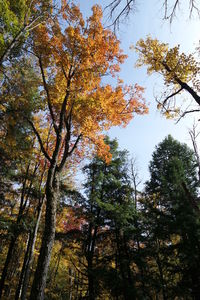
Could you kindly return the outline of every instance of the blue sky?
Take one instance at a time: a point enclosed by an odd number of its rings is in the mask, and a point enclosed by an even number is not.
[[[121,42],[121,46],[126,54],[128,54],[128,58],[122,67],[121,76],[125,83],[132,84],[138,83],[145,88],[145,97],[147,102],[150,103],[150,111],[148,115],[144,116],[136,116],[126,128],[114,128],[110,130],[109,135],[113,138],[118,138],[120,148],[129,150],[130,154],[136,157],[140,177],[145,181],[148,177],[148,164],[151,158],[152,153],[156,145],[164,139],[166,135],[170,134],[180,141],[191,145],[187,129],[191,128],[194,120],[193,116],[188,117],[175,124],[175,120],[167,120],[162,116],[156,108],[156,104],[153,96],[158,93],[162,83],[161,77],[156,74],[150,77],[147,76],[145,68],[138,69],[134,68],[137,57],[136,53],[130,50],[130,46],[135,44],[140,38],[144,38],[149,34],[153,37],[157,38],[163,42],[169,43],[172,47],[178,44],[181,46],[181,50],[187,53],[193,52],[198,43],[199,39],[200,25],[197,17],[189,18],[188,0],[182,0],[182,5],[177,13],[177,16],[171,25],[168,21],[163,21],[163,17],[162,0],[141,1],[137,3],[137,12],[129,16],[129,20],[119,26],[118,38]],[[104,7],[110,1],[99,1],[91,0],[83,1],[79,0],[80,6],[85,16],[90,15],[90,9],[95,4],[99,4]],[[187,101],[187,94],[185,98]]]

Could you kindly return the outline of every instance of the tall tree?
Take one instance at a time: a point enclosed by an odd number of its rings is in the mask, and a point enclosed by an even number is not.
[[[7,66],[6,75],[1,83],[0,100],[0,106],[1,110],[0,117],[0,148],[3,154],[1,158],[1,168],[6,176],[1,179],[2,184],[6,183],[2,191],[4,195],[7,194],[7,197],[3,199],[1,204],[5,210],[7,199],[11,198],[12,191],[14,196],[13,202],[14,206],[17,211],[17,218],[13,220],[13,227],[16,226],[16,227],[10,238],[10,244],[8,248],[7,257],[2,272],[0,283],[0,298],[2,294],[7,273],[14,249],[20,232],[18,230],[23,219],[27,208],[32,190],[33,181],[33,176],[36,176],[36,180],[37,182],[38,168],[38,159],[41,155],[35,148],[36,145],[34,136],[27,123],[24,123],[24,115],[30,118],[39,108],[38,78],[33,70],[31,63],[30,64],[25,57],[12,65]],[[5,165],[10,165],[10,170],[5,174]],[[10,190],[8,190],[7,181],[9,177],[9,182]]]
[[[187,296],[195,299],[199,299],[200,283],[200,278],[198,273],[199,265],[199,252],[200,238],[199,215],[190,199],[197,199],[199,183],[197,173],[197,163],[193,152],[186,145],[181,144],[169,135],[164,141],[159,144],[153,154],[153,158],[150,164],[150,179],[146,184],[146,193],[147,197],[143,203],[145,222],[145,229],[148,233],[145,245],[145,250],[152,257],[151,272],[152,279],[151,284],[164,299]]]
[[[116,140],[111,141],[107,139],[106,141],[110,147],[110,151],[113,156],[108,166],[102,159],[95,157],[90,165],[86,166],[85,169],[87,175],[86,190],[88,198],[88,231],[86,243],[86,255],[88,266],[88,291],[89,299],[96,299],[98,287],[100,283],[105,287],[111,290],[111,294],[121,296],[125,299],[135,299],[135,293],[134,280],[132,272],[132,260],[128,243],[132,237],[133,231],[130,230],[135,216],[135,204],[132,198],[132,190],[128,176],[128,160],[126,151],[119,151]],[[112,282],[106,283],[106,276],[114,276]],[[115,262],[115,268],[111,268],[112,262]],[[103,261],[103,266],[98,262]],[[100,258],[96,253],[100,253]],[[102,256],[101,251],[104,253]]]
[[[59,198],[59,179],[67,161],[78,149],[79,144],[79,153],[83,151],[85,145],[94,144],[100,154],[109,159],[108,149],[103,142],[102,130],[107,129],[114,125],[125,125],[131,120],[133,112],[142,114],[148,111],[141,96],[142,88],[138,86],[133,87],[123,85],[119,78],[115,88],[108,84],[102,84],[102,77],[109,74],[116,76],[119,70],[119,66],[126,57],[120,49],[119,42],[111,31],[103,28],[101,21],[102,15],[101,8],[97,6],[93,7],[93,15],[85,23],[78,7],[74,5],[65,4],[62,10],[62,15],[52,24],[38,26],[35,30],[33,36],[33,50],[36,57],[37,57],[43,83],[42,89],[43,99],[46,104],[42,120],[38,118],[34,120],[27,119],[37,137],[41,149],[48,162],[49,167],[46,185],[46,200],[47,198],[45,229],[30,299],[43,299],[47,274],[55,233],[56,212],[57,202]],[[45,131],[52,125],[50,140],[50,152],[46,150]]]

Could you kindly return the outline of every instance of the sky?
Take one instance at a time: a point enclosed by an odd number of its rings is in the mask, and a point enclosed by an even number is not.
[[[144,38],[150,34],[153,38],[157,38],[161,41],[167,43],[172,47],[179,44],[182,51],[189,53],[194,52],[196,46],[198,45],[200,29],[200,23],[198,17],[194,15],[191,19],[189,17],[188,0],[181,0],[182,5],[177,12],[177,15],[172,24],[163,19],[164,11],[162,7],[162,0],[156,0],[146,1],[142,0],[137,2],[136,12],[131,14],[128,20],[120,25],[117,35],[121,42],[121,46],[125,53],[128,54],[128,58],[122,67],[120,75],[126,84],[133,84],[137,83],[145,88],[145,98],[147,103],[149,103],[149,114],[144,116],[136,116],[125,129],[119,128],[112,128],[109,132],[110,138],[117,138],[121,149],[127,149],[132,157],[136,158],[140,178],[145,182],[148,178],[148,165],[156,145],[162,141],[170,133],[174,138],[191,146],[191,142],[189,137],[188,130],[192,127],[194,120],[194,116],[190,116],[181,120],[178,124],[173,120],[166,120],[159,112],[156,107],[155,95],[158,95],[162,82],[161,77],[156,74],[149,77],[146,73],[146,67],[136,69],[134,66],[137,59],[137,55],[134,51],[130,49],[130,45],[135,45],[140,38]],[[77,1],[80,5],[82,13],[86,16],[90,15],[91,8],[94,4],[98,4],[104,7],[112,0],[102,1],[89,0],[85,1]],[[106,26],[108,24],[106,16],[104,20]],[[188,100],[186,94],[184,99]]]

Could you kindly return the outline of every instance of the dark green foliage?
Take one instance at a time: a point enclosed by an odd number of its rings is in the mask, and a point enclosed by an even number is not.
[[[198,205],[198,199],[197,201],[199,183],[197,177],[197,166],[194,154],[186,145],[181,144],[169,136],[161,143],[160,143],[153,154],[153,158],[150,164],[150,179],[146,184],[146,194],[142,204],[143,208],[145,230],[148,235],[145,247],[146,255],[150,256],[152,260],[152,268],[150,273],[152,284],[157,291],[157,293],[161,293],[164,299],[170,299],[176,296],[182,297],[186,295],[196,297],[200,290],[200,278],[198,274],[200,257],[199,254],[200,229],[199,218],[199,212],[195,209],[194,202]]]

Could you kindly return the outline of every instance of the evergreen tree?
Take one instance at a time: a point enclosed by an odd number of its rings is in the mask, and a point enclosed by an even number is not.
[[[84,168],[87,175],[87,181],[85,185],[87,197],[88,210],[88,227],[87,225],[88,238],[86,242],[86,256],[88,263],[88,273],[92,277],[88,276],[89,288],[89,299],[95,299],[95,292],[90,290],[90,286],[94,287],[94,276],[97,280],[98,274],[94,275],[94,267],[93,263],[95,256],[95,250],[100,249],[104,252],[100,259],[104,262],[102,265],[96,264],[95,268],[99,273],[99,282],[96,282],[96,287],[101,283],[107,289],[108,289],[113,297],[122,297],[125,299],[135,299],[135,291],[133,274],[132,269],[132,261],[130,248],[128,244],[133,230],[132,226],[135,215],[135,206],[132,197],[132,189],[128,176],[127,151],[119,151],[118,144],[116,140],[111,141],[107,139],[107,143],[110,147],[112,158],[108,165],[102,159],[95,157],[91,163]],[[113,262],[115,267],[111,267]]]
[[[200,293],[199,258],[200,236],[199,215],[193,204],[197,202],[198,190],[199,184],[197,176],[197,166],[194,154],[185,144],[181,144],[169,135],[163,142],[159,144],[153,154],[153,158],[150,164],[150,179],[146,184],[146,197],[143,203],[143,210],[145,218],[144,224],[146,233],[146,255],[151,257],[150,270],[151,283],[158,294],[162,294],[163,299],[170,299],[177,296],[181,297],[186,296],[198,299]]]

